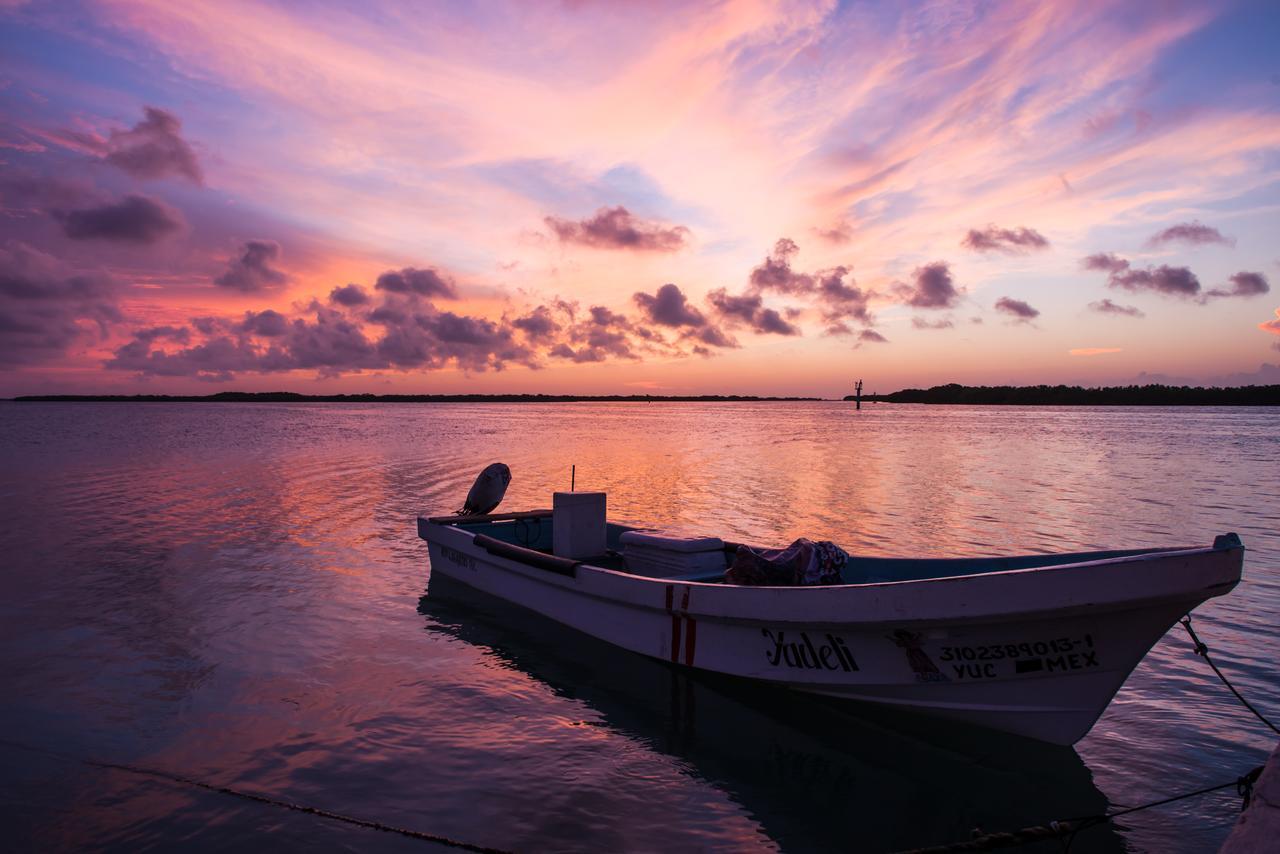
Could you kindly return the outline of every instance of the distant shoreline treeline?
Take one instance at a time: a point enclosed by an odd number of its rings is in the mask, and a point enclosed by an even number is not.
[[[906,389],[886,394],[862,395],[863,402],[959,405],[1126,406],[1280,406],[1280,385],[1252,386],[1227,388],[1154,385],[1089,388],[1074,386],[968,386],[950,384],[924,389]],[[740,395],[560,395],[538,394],[355,394],[311,395],[289,392],[225,392],[209,395],[34,395],[13,398],[19,402],[120,402],[127,403],[220,402],[247,403],[504,403],[645,402],[807,402],[824,400],[816,397],[775,397]],[[842,399],[852,402],[853,394]]]
[[[19,402],[251,402],[287,403],[310,402],[345,403],[561,403],[570,402],[740,402],[793,401],[816,401],[822,399],[811,397],[766,397],[734,395],[665,396],[653,395],[559,395],[537,394],[418,394],[414,395],[370,394],[307,395],[289,392],[224,392],[205,396],[159,395],[44,395],[22,396],[13,399]]]
[[[906,389],[887,394],[863,396],[861,400],[876,402],[960,405],[1125,406],[1261,406],[1280,405],[1280,385],[1233,387],[1228,388],[1152,385],[1087,388],[1076,386],[968,386],[949,384],[926,389]],[[854,400],[854,395],[844,397],[846,401]]]

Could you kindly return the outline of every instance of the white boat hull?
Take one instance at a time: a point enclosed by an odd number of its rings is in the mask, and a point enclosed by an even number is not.
[[[785,686],[797,690],[926,713],[1068,746],[1086,734],[1145,653],[1179,617],[1206,599],[1229,591],[1240,579],[1242,547],[1159,552],[1121,559],[924,580],[822,587],[744,587],[648,578],[582,564],[569,576],[488,552],[464,528],[420,520],[420,533],[429,543],[432,570],[623,648],[679,665]]]

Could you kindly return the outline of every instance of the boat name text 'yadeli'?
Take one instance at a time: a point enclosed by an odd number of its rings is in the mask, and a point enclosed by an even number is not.
[[[799,640],[788,640],[785,630],[775,632],[763,627],[762,634],[772,646],[765,651],[766,658],[771,665],[805,669],[842,670],[846,672],[858,671],[859,667],[842,637],[830,634],[823,635],[827,643],[815,644],[805,631],[798,632]]]

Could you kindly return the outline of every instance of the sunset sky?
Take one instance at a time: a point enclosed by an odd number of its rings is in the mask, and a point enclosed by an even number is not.
[[[847,394],[860,376],[869,392],[946,383],[1280,382],[1280,7],[1275,3],[604,3],[156,2],[45,3],[0,1],[0,393],[449,392]]]

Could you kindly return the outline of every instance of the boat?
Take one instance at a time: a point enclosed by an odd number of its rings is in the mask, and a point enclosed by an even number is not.
[[[604,520],[604,493],[556,493],[554,510],[418,517],[418,535],[427,542],[432,575],[443,575],[619,647],[683,668],[718,673],[810,693],[939,717],[1061,745],[1072,745],[1087,733],[1143,657],[1178,619],[1206,600],[1229,593],[1241,579],[1244,548],[1236,533],[1224,534],[1207,547],[1150,548],[1055,554],[946,558],[849,557],[837,583],[814,586],[751,586],[725,582],[725,570],[741,545],[711,537],[678,537]]]

